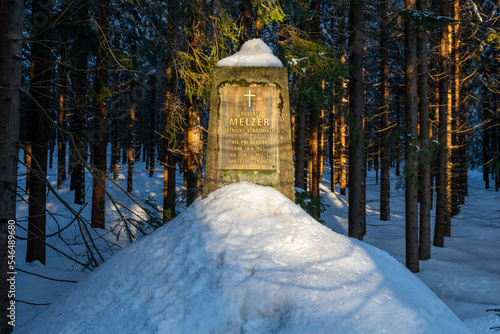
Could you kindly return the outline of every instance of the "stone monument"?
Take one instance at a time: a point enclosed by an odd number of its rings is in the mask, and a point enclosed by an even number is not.
[[[211,102],[203,196],[227,184],[242,181],[273,187],[294,201],[294,183],[293,166],[287,73],[280,60],[273,55],[269,47],[259,39],[253,39],[245,43],[239,52],[218,62],[214,72],[211,96]]]

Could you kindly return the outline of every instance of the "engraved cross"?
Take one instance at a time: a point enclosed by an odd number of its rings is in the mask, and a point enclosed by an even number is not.
[[[251,107],[251,97],[255,97],[257,95],[251,94],[251,92],[250,88],[248,94],[247,94],[243,96],[248,97],[248,106]]]

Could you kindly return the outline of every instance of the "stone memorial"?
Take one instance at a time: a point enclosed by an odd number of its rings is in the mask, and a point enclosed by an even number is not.
[[[245,43],[239,52],[218,62],[214,72],[211,96],[211,102],[203,197],[205,197],[211,192],[227,184],[242,181],[273,187],[294,201],[294,186],[293,163],[291,144],[291,131],[288,92],[287,72],[278,58],[273,55],[269,47],[259,39],[253,39]]]

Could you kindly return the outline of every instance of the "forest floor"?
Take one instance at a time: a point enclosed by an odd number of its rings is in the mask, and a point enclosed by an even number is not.
[[[474,333],[494,333],[491,327],[500,326],[500,317],[486,310],[500,307],[500,194],[493,189],[485,190],[480,171],[470,171],[469,176],[469,194],[460,214],[452,218],[452,237],[445,238],[445,248],[432,247],[432,256],[430,260],[420,262],[420,272],[416,274]],[[26,241],[20,239],[16,244],[17,269],[59,280],[52,280],[18,271],[16,278],[16,300],[37,304],[51,303],[73,286],[78,281],[87,275],[89,271],[82,271],[82,266],[76,265],[64,255],[51,249],[47,250],[47,265],[25,263]],[[391,193],[391,221],[379,221],[379,185],[375,184],[375,172],[369,172],[367,183],[367,234],[364,241],[386,251],[404,265],[405,235],[404,224],[404,192],[396,187],[398,179],[393,176]],[[326,172],[321,189],[322,195],[329,207],[322,217],[330,229],[342,234],[347,234],[347,219],[348,213],[347,196],[339,196],[338,191],[331,193]],[[156,172],[153,178],[148,177],[143,164],[137,163],[133,194],[141,198],[151,198],[161,203],[163,180],[162,172]],[[100,244],[109,249],[102,254],[103,258],[109,257],[113,251],[129,243],[121,230],[117,232],[118,210],[109,205],[107,216],[109,229],[99,235],[94,235],[97,243],[103,240]],[[81,232],[75,222],[65,230],[64,238],[54,236],[47,241],[72,257],[83,260],[86,256],[82,240],[76,237]],[[48,219],[48,233],[54,232],[72,222],[66,210],[51,193],[48,200],[48,206],[54,217]],[[18,302],[16,306],[16,328],[44,309],[47,305],[36,305]],[[18,224],[26,228],[27,204],[20,201],[17,208]],[[73,194],[68,190],[69,180],[58,194],[70,204]],[[137,211],[133,198],[121,198],[123,205]],[[429,305],[428,316],[438,318],[442,311]],[[71,204],[74,209],[81,210],[84,216],[90,217],[90,204],[84,208]],[[87,202],[91,203],[91,181],[87,176]],[[49,179],[54,186],[56,178],[56,168],[49,170]],[[110,187],[110,193],[120,199],[120,190]],[[127,185],[123,175],[117,183],[121,186]],[[24,188],[24,178],[21,174],[19,187]],[[25,237],[25,232],[18,227],[17,234]]]
[[[500,318],[495,316],[494,312],[487,312],[488,309],[499,308],[500,304],[500,193],[491,188],[485,190],[481,171],[469,171],[468,179],[469,185],[469,193],[459,215],[452,217],[452,237],[445,237],[445,248],[432,247],[431,259],[420,262],[420,272],[416,274],[436,295],[440,297],[461,320],[475,333],[494,333],[491,327],[500,326]],[[367,187],[367,232],[364,241],[378,248],[386,251],[403,264],[405,263],[405,199],[403,190],[397,188],[398,178],[391,174],[391,221],[379,221],[380,185],[376,184],[375,171],[368,174]],[[339,195],[339,188],[334,194],[330,190],[330,182],[324,178],[321,190],[326,204],[330,205],[323,217],[328,227],[337,232],[346,235],[348,230],[348,197]],[[435,210],[431,212],[431,241],[433,237]],[[439,317],[439,310],[429,309],[429,317]]]

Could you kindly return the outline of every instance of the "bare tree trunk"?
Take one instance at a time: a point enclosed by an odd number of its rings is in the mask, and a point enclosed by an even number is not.
[[[340,145],[339,149],[340,161],[339,166],[340,164],[340,194],[345,196],[347,187],[347,168],[348,170],[347,161],[347,128],[345,120],[344,109],[340,113],[339,123],[340,133]]]
[[[415,21],[407,20],[405,23],[405,101],[406,126],[405,155],[405,206],[406,252],[406,266],[411,272],[419,272],[418,228],[418,161],[417,140],[418,130],[417,91],[417,38]],[[416,0],[405,0],[405,9],[416,10]]]
[[[307,187],[305,183],[305,153],[306,131],[306,116],[304,111],[297,108],[296,125],[296,138],[295,145],[296,143],[295,176],[295,187],[307,190]]]
[[[430,226],[431,198],[432,194],[431,189],[431,169],[430,132],[429,99],[429,77],[428,62],[427,35],[426,31],[422,29],[418,37],[418,48],[417,52],[419,56],[418,70],[419,74],[418,84],[420,128],[420,146],[421,150],[420,161],[420,176],[421,194],[420,217],[419,252],[419,260],[428,260],[431,256]],[[417,9],[422,12],[426,12],[426,4],[425,0],[417,0]]]
[[[331,170],[330,177],[330,190],[335,193],[335,186],[338,182],[338,170],[339,172],[338,163],[338,158],[339,160],[338,151],[338,139],[337,141],[338,133],[338,125],[337,127],[338,122],[335,116],[336,112],[335,107],[330,114],[330,119],[329,150],[329,157]]]
[[[127,177],[127,192],[131,192],[133,189],[133,173],[135,158],[134,150],[136,145],[135,144],[134,124],[136,115],[136,102],[133,95],[135,90],[135,83],[132,79],[130,86],[129,109],[128,137],[128,145],[127,154],[128,158]]]
[[[117,180],[119,175],[120,149],[120,142],[119,138],[121,132],[119,128],[119,118],[118,120],[120,109],[121,109],[119,103],[119,96],[118,99],[114,101],[112,109],[111,128],[112,133],[111,134],[111,155],[110,168],[113,173],[113,180]],[[116,77],[115,80],[119,80]]]
[[[380,2],[381,10],[381,62],[380,66],[381,80],[381,93],[382,103],[380,123],[380,134],[381,140],[380,161],[381,168],[380,185],[380,220],[386,221],[390,220],[390,151],[391,151],[389,135],[390,135],[389,100],[389,65],[388,48],[389,44],[388,27],[388,0],[383,0]]]
[[[165,150],[164,165],[164,178],[163,201],[163,207],[164,211],[163,216],[163,222],[165,223],[171,220],[175,215],[176,206],[175,169],[176,160],[175,155],[173,152],[174,147],[173,146],[176,128],[172,123],[177,101],[176,102],[177,97],[174,93],[176,90],[176,78],[172,78],[172,73],[175,73],[175,67],[171,66],[169,70],[169,75],[167,89],[165,99],[165,113],[164,136],[163,138]]]
[[[450,83],[449,68],[449,54],[448,50],[449,36],[449,26],[442,28],[441,34],[440,57],[441,77],[439,81],[439,118],[438,139],[439,143],[438,158],[438,179],[436,183],[436,216],[434,238],[433,245],[439,247],[444,247],[445,226],[447,223],[450,211],[448,191],[449,187],[449,176],[450,172],[447,154],[449,131],[448,133],[449,125],[448,118],[450,113],[449,106],[449,87]],[[449,0],[443,0],[441,3],[441,15],[447,17],[450,15]]]
[[[201,130],[201,121],[202,105],[201,101],[196,101],[188,110],[188,123],[189,121],[188,132],[187,147],[188,151],[187,162],[187,202],[189,206],[198,197],[200,188],[200,183],[199,174],[202,167],[201,154],[202,149]]]
[[[310,112],[310,127],[311,131],[310,135],[309,156],[311,168],[310,169],[310,183],[309,191],[315,195],[319,195],[319,165],[318,167],[319,153],[318,151],[319,147],[319,110],[313,108]]]
[[[200,176],[202,169],[202,156],[203,140],[201,128],[201,119],[203,112],[203,102],[194,96],[188,110],[187,157],[187,173],[186,177],[187,187],[187,205],[189,205],[199,196],[201,189],[201,180]],[[205,21],[201,14],[205,6],[205,0],[195,0],[192,5],[191,32],[190,45],[194,54],[199,54],[203,53],[203,49],[205,42]]]
[[[154,175],[155,165],[155,135],[154,137],[156,120],[155,118],[156,112],[156,96],[157,84],[154,76],[150,81],[150,89],[152,90],[151,94],[150,109],[150,117],[148,145],[148,156],[147,158],[149,162],[149,177],[152,177]]]
[[[49,134],[48,110],[50,109],[50,91],[51,73],[50,56],[51,52],[47,30],[50,26],[50,13],[52,9],[52,2],[39,0],[33,2],[33,17],[45,17],[44,25],[34,26],[31,49],[31,60],[34,65],[30,88],[30,92],[36,103],[32,103],[29,110],[28,131],[28,139],[32,144],[32,161],[30,175],[28,180],[30,189],[29,200],[28,235],[26,262],[32,262],[37,260],[45,264],[46,199],[48,138]]]
[[[58,164],[57,185],[57,189],[61,190],[62,183],[63,183],[66,177],[66,139],[62,132],[63,131],[58,130]],[[59,97],[59,103],[58,126],[62,129],[66,129],[65,100],[65,96],[66,80],[61,80],[61,82]],[[65,75],[64,73],[60,75]]]
[[[70,189],[75,191],[74,202],[81,205],[85,203],[85,195],[86,191],[85,182],[85,169],[84,164],[87,159],[87,140],[85,137],[85,132],[87,121],[88,83],[87,73],[88,65],[87,63],[88,59],[88,36],[86,36],[86,28],[88,25],[89,5],[86,0],[79,0],[74,7],[79,7],[77,12],[80,28],[76,36],[76,48],[77,52],[75,77],[73,78],[75,111],[71,117],[71,128],[75,135],[76,139],[76,148],[73,149],[72,166]]]
[[[107,85],[106,56],[106,43],[108,27],[108,0],[99,0],[98,7],[98,17],[96,21],[99,26],[99,30],[103,35],[99,37],[100,43],[100,47],[97,54],[96,65],[97,65],[96,82],[96,91],[97,95],[96,99],[94,123],[93,154],[93,161],[94,165],[93,178],[92,206],[91,217],[91,226],[95,228],[105,228],[105,185],[107,161],[106,162],[107,152],[107,111],[106,94],[105,90]]]
[[[364,103],[363,74],[363,64],[364,42],[363,30],[364,2],[361,0],[351,0],[349,31],[350,31],[349,42],[349,65],[351,73],[351,77],[349,81],[349,104],[352,121],[352,125],[350,129],[349,166],[349,236],[362,240],[365,222],[363,197],[364,169],[364,140],[363,117]]]
[[[19,137],[19,117],[20,97],[18,89],[21,85],[23,33],[24,1],[17,0],[3,2],[0,8],[0,57],[0,107],[0,155],[0,171],[0,229],[0,254],[4,255],[0,262],[0,334],[11,333],[14,327],[9,317],[11,305],[16,302],[9,295],[10,284],[8,280],[12,277],[7,273],[15,271],[14,265],[9,266],[9,250],[15,242],[14,233],[16,214],[17,173],[18,151],[17,144]]]

